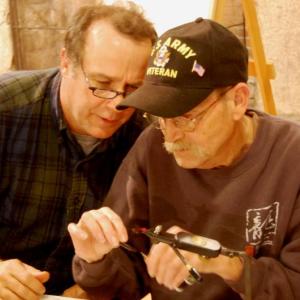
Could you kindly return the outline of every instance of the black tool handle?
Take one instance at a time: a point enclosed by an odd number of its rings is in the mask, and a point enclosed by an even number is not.
[[[204,237],[186,232],[180,232],[176,235],[166,232],[161,233],[157,234],[152,231],[147,231],[145,234],[154,242],[158,243],[159,242],[165,243],[177,248],[199,254],[199,255],[204,256],[209,258],[212,257],[216,257],[220,254],[221,250],[221,246],[219,242],[215,240]]]

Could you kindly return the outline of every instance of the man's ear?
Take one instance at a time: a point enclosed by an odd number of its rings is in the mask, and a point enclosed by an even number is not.
[[[63,76],[64,75],[65,75],[70,67],[70,61],[67,55],[66,49],[64,48],[62,48],[60,52],[60,70]]]
[[[239,83],[233,87],[234,95],[234,104],[235,106],[233,116],[234,120],[240,120],[244,115],[248,107],[249,99],[249,95],[250,93],[248,85],[245,83],[241,82]]]

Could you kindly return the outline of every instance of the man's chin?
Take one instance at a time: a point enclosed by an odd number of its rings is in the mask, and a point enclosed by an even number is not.
[[[191,155],[191,153],[187,151],[177,151],[173,153],[173,155],[175,160],[178,165],[179,166],[186,169],[196,169],[194,168],[203,169],[201,168],[206,169],[205,166],[205,165],[207,162],[207,157],[198,157],[198,155]]]
[[[115,133],[121,126],[120,124],[120,126],[108,127],[104,128],[100,128],[94,127],[92,130],[90,127],[89,131],[89,135],[99,139],[106,139],[112,137]]]
[[[194,162],[194,161],[189,160],[183,157],[182,156],[175,153],[173,153],[174,158],[179,167],[187,169],[191,169],[196,168],[196,166]]]

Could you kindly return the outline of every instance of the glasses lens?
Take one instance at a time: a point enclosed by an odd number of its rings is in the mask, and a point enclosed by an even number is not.
[[[116,97],[117,96],[117,92],[115,91],[98,89],[94,89],[93,92],[93,94],[97,97],[107,99],[112,99]]]
[[[190,119],[183,117],[177,117],[176,119],[175,117],[173,121],[177,128],[178,128],[185,131],[192,131],[195,129],[196,119],[194,119],[196,118]]]
[[[163,131],[165,131],[166,126],[166,122],[165,119],[159,117],[157,121],[158,125],[158,128]]]

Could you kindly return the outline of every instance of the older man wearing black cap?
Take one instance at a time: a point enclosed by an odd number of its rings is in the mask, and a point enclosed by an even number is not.
[[[73,265],[75,280],[98,299],[139,299],[149,291],[154,299],[242,299],[252,293],[253,299],[296,299],[300,297],[300,186],[299,177],[300,129],[299,125],[248,108],[249,90],[247,83],[248,54],[246,49],[232,33],[216,22],[201,19],[172,29],[163,34],[154,46],[143,86],[121,102],[119,108],[134,107],[156,116],[157,120],[140,137],[120,168],[106,201],[106,207],[85,213],[77,224],[70,224],[69,229],[76,252]],[[252,282],[244,282],[244,276],[251,268]],[[244,254],[245,247],[253,249],[251,258]],[[147,236],[160,243],[151,244]]]

